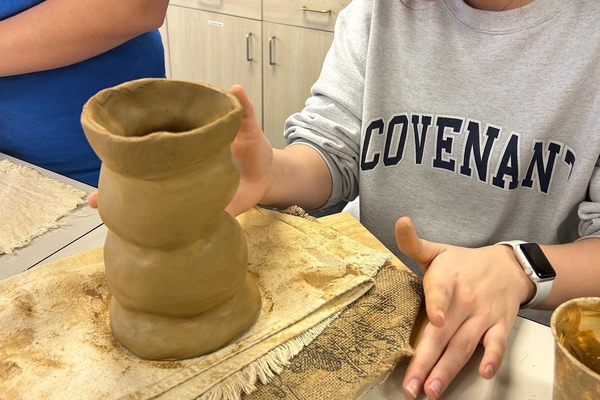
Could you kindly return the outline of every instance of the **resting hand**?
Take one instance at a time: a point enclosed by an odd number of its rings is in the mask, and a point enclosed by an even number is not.
[[[409,218],[403,217],[396,222],[396,236],[399,249],[405,254],[418,262],[425,273],[423,282],[427,314],[430,321],[426,327],[405,374],[403,385],[406,395],[415,398],[423,388],[430,398],[438,398],[445,390],[472,355],[480,340],[486,349],[479,367],[480,375],[489,380],[499,369],[504,355],[507,338],[516,318],[520,305],[533,297],[535,289],[519,265],[510,246],[490,246],[473,249],[430,242],[419,238]]]

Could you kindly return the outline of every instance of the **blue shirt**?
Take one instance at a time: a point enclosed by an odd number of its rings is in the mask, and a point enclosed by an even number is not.
[[[88,143],[80,124],[80,116],[84,103],[98,91],[130,80],[147,77],[165,77],[164,52],[159,32],[154,31],[139,36],[105,53],[70,66],[44,71],[0,78],[0,152],[4,153],[91,185],[97,186],[100,162]],[[0,5],[0,21],[41,2],[40,0],[1,0]]]

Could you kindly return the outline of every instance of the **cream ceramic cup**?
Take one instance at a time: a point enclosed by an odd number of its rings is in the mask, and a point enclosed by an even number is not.
[[[559,306],[552,315],[551,322],[551,327],[555,342],[555,359],[553,393],[553,400],[585,400],[600,399],[600,297],[584,297],[570,300]]]

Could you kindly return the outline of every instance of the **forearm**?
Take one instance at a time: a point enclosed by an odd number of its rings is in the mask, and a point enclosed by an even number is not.
[[[294,204],[306,209],[315,209],[325,205],[332,192],[332,179],[328,166],[320,154],[310,146],[300,144],[291,146],[283,150],[274,149],[273,163],[271,171],[269,188],[259,203],[284,208]]]
[[[543,309],[554,309],[560,304],[569,299],[577,297],[596,296],[600,296],[600,238],[588,238],[573,243],[557,245],[545,245],[541,246],[546,256],[556,271],[557,277],[553,284],[551,293],[548,297],[538,308]]]
[[[0,76],[7,76],[56,68],[72,64],[95,56],[111,49],[140,34],[161,27],[169,0],[47,0],[34,7],[0,22]]]

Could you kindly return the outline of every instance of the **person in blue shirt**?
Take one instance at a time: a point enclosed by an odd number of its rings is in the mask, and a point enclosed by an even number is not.
[[[0,152],[97,187],[100,162],[85,138],[80,122],[83,104],[98,91],[137,78],[165,76],[164,51],[158,29],[164,20],[169,0],[1,0],[0,5]]]

